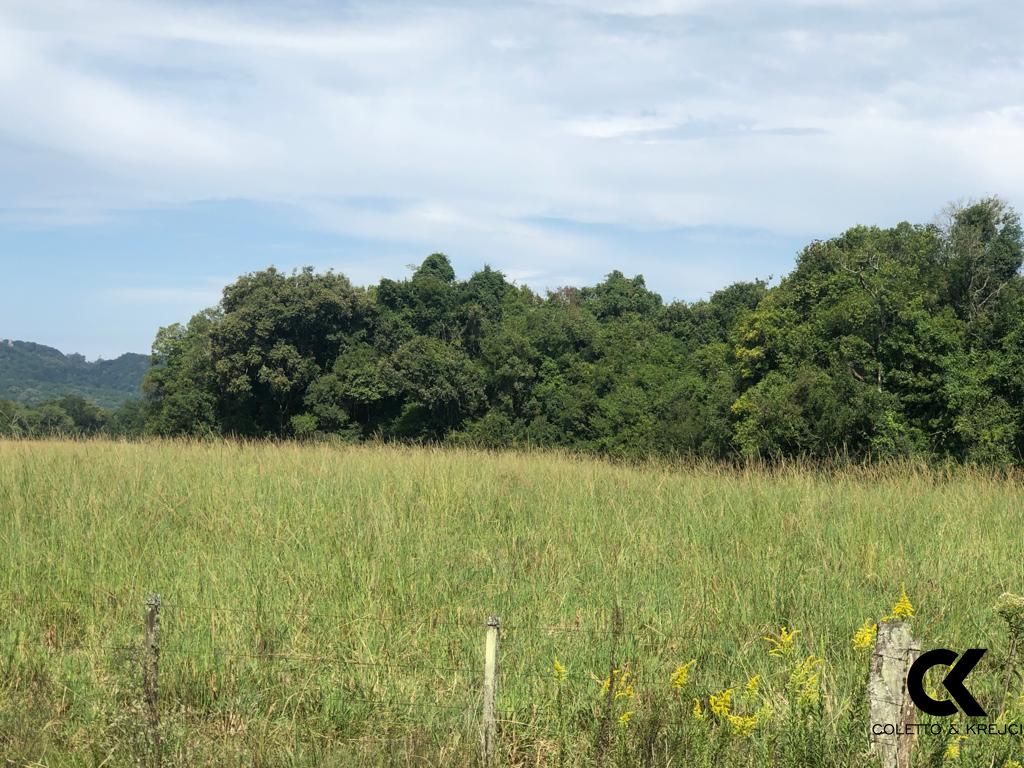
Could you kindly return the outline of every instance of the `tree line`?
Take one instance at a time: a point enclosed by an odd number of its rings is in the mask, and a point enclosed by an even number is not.
[[[129,399],[116,408],[105,408],[98,405],[92,400],[79,394],[69,394],[50,398],[38,404],[27,404],[0,398],[0,437],[23,437],[36,438],[72,436],[142,437],[145,433],[145,403],[139,399]]]
[[[358,288],[340,273],[269,269],[244,276],[225,288],[220,305],[158,331],[141,401],[117,422],[137,432],[156,435],[225,435],[246,437],[441,442],[490,447],[558,446],[606,455],[851,459],[918,456],[994,464],[1020,464],[1024,451],[1024,235],[1018,214],[1003,201],[993,198],[949,208],[941,224],[855,227],[835,238],[810,243],[798,256],[794,270],[773,287],[760,280],[733,284],[696,303],[664,302],[642,279],[613,271],[598,285],[539,293],[514,284],[489,266],[459,281],[445,255],[431,254],[407,279]]]

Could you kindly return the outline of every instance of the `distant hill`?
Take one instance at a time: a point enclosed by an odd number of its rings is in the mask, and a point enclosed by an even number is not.
[[[64,354],[56,349],[35,343],[0,339],[0,398],[31,405],[67,394],[78,394],[105,408],[113,408],[134,397],[140,396],[142,379],[149,366],[149,356],[129,352],[115,359],[89,362],[80,354]]]

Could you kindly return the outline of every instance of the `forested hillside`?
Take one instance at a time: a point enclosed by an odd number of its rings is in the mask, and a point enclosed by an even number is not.
[[[775,287],[759,281],[734,284],[697,303],[666,303],[638,277],[612,272],[598,285],[537,294],[487,267],[462,281],[442,254],[430,255],[408,279],[359,288],[338,273],[264,271],[244,276],[225,288],[220,305],[158,332],[145,384],[145,412],[136,407],[109,423],[157,435],[218,434],[243,436],[441,441],[488,446],[562,446],[611,456],[694,455],[719,459],[737,457],[864,458],[922,456],[1000,464],[1020,463],[1024,450],[1024,283],[1020,275],[1024,238],[1017,213],[996,198],[949,210],[945,224],[854,227],[835,239],[811,243],[799,255],[794,270]]]
[[[80,354],[65,355],[56,349],[30,342],[2,340],[0,344],[0,398],[33,405],[56,397],[70,394],[79,395],[103,407],[116,407],[133,397],[140,397],[140,386],[149,364],[148,356],[139,354],[125,354],[115,359],[89,362]]]

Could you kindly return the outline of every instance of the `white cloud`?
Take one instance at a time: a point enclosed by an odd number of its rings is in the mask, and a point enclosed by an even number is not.
[[[566,127],[571,133],[588,138],[611,139],[655,133],[669,130],[679,127],[680,123],[668,118],[654,115],[621,115],[612,117],[602,117],[571,120]]]
[[[30,186],[0,180],[0,206],[8,216],[50,209],[95,211],[219,198],[242,198],[299,206],[321,227],[365,238],[397,240],[479,256],[525,274],[573,275],[612,258],[605,243],[578,230],[557,233],[522,222],[544,216],[637,228],[713,225],[793,232],[833,231],[859,221],[925,220],[948,199],[994,192],[1024,200],[1022,161],[1024,80],[1016,36],[1024,11],[1009,3],[920,0],[896,5],[875,0],[552,2],[521,5],[370,3],[303,16],[252,4],[201,5],[103,0],[44,3],[10,0],[0,10],[0,155],[28,146],[41,158]],[[352,197],[397,200],[386,211],[350,206]]]

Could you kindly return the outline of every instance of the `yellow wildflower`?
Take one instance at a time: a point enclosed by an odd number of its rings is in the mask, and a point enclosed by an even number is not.
[[[852,641],[853,647],[857,650],[867,650],[873,647],[875,643],[877,635],[877,624],[869,618],[856,632]]]
[[[690,673],[697,660],[693,659],[688,662],[677,667],[673,673],[671,680],[672,687],[678,690],[682,689],[687,683],[689,679]]]
[[[566,679],[567,675],[567,671],[563,664],[559,660],[556,655],[553,662],[553,672],[556,681],[560,683]]]
[[[796,636],[800,630],[788,630],[784,625],[780,630],[778,636],[767,636],[763,638],[772,646],[769,651],[769,655],[782,657],[789,654],[793,649]]]
[[[749,678],[745,688],[748,696],[753,697],[758,696],[760,676],[759,674]]]
[[[602,696],[608,693],[611,686],[612,679],[617,679],[620,673],[620,669],[614,668],[611,672],[610,676],[605,678],[602,683]]]
[[[1012,759],[1007,759],[1003,764],[1002,768],[1024,768],[1020,762],[1016,760]]]
[[[965,740],[967,736],[959,735],[950,741],[943,754],[943,760],[955,760],[959,759],[961,752],[961,742]]]
[[[905,620],[912,618],[914,614],[914,609],[906,593],[905,586],[901,586],[901,593],[900,597],[893,607],[892,612],[883,619],[887,620],[894,619]]]
[[[630,672],[626,670],[613,669],[610,677],[605,679],[602,683],[602,695],[607,696],[610,690],[613,698],[617,700],[622,698],[626,698],[630,699],[635,698],[635,691],[631,682],[629,682]],[[614,689],[612,689],[612,679],[614,679]]]
[[[633,715],[633,711],[625,711],[619,716],[618,721],[619,725],[623,728],[628,727],[630,720]]]
[[[756,714],[747,716],[730,714],[727,717],[731,728],[740,736],[749,736],[750,734],[758,724],[758,718]]]
[[[706,719],[706,713],[701,703],[700,699],[694,699],[694,702],[692,710],[692,715],[693,719],[702,721]]]
[[[811,654],[793,668],[786,688],[801,706],[810,706],[818,703],[819,699],[820,668],[824,660]]]
[[[614,699],[626,698],[631,699],[635,697],[633,685],[629,681],[630,674],[627,669],[616,681],[616,689]]]
[[[717,694],[710,695],[710,709],[719,719],[725,719],[730,712],[733,692],[733,688],[728,688]]]

